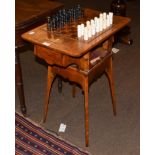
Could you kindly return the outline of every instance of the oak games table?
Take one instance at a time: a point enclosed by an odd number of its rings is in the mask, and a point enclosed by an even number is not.
[[[34,54],[40,58],[46,61],[48,65],[47,82],[47,88],[44,107],[43,122],[45,122],[47,115],[49,99],[50,92],[53,81],[56,75],[59,75],[68,80],[76,83],[80,85],[84,91],[85,101],[84,100],[85,112],[85,142],[87,147],[89,144],[89,131],[88,102],[88,86],[92,81],[94,79],[103,72],[106,64],[112,66],[112,62],[111,51],[113,41],[113,37],[117,32],[123,28],[130,22],[130,18],[118,16],[114,16],[114,21],[111,27],[108,28],[89,41],[79,40],[76,36],[76,30],[73,38],[71,34],[63,34],[63,31],[61,30],[57,32],[53,31],[49,34],[47,30],[47,24],[42,25],[23,34],[22,38],[34,44]],[[108,53],[110,53],[107,60],[103,59],[93,67],[90,66],[90,56],[94,48],[99,46],[100,44],[104,44]],[[95,10],[85,8],[84,13],[84,18],[88,17],[91,19],[95,17],[95,16],[99,16],[99,12]],[[110,86],[112,90],[112,98],[113,110],[115,116],[116,114],[116,109],[113,85],[113,82],[111,82]],[[70,32],[70,24],[65,26],[68,31],[65,32]],[[73,64],[77,66],[75,68]],[[111,68],[109,72],[112,72]],[[109,78],[112,78],[111,74]],[[102,53],[103,55],[103,50]]]
[[[25,41],[21,38],[21,34],[33,28],[42,24],[46,21],[46,17],[50,15],[59,9],[63,7],[63,5],[62,3],[54,2],[46,0],[16,0],[15,3],[15,74],[16,84],[20,102],[21,112],[24,114],[26,114],[26,109],[24,93],[23,86],[22,74],[20,62],[20,58],[19,56],[20,50],[24,45]]]

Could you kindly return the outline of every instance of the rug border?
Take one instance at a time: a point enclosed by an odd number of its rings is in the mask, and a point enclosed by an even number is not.
[[[49,134],[50,134],[63,141],[76,148],[77,148],[82,152],[88,153],[88,155],[93,155],[91,153],[86,150],[85,150],[82,148],[73,144],[67,140],[66,140],[60,136],[53,132],[48,130],[39,124],[40,123],[35,122],[29,118],[24,116],[22,115],[24,114],[19,113],[21,112],[15,111],[15,115],[16,113],[22,117],[25,117],[23,118],[35,125],[43,130]]]

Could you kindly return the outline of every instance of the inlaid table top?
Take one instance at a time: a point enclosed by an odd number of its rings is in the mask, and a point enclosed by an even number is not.
[[[78,40],[78,38],[76,37],[70,37],[64,34],[60,31],[61,32],[51,32],[50,37],[49,34],[47,31],[47,24],[42,25],[23,34],[22,37],[24,39],[35,44],[46,47],[53,50],[66,55],[74,57],[79,57],[83,55],[98,44],[104,41],[109,37],[116,33],[118,31],[123,27],[127,25],[130,21],[130,18],[118,16],[114,16],[114,20],[112,26],[108,28],[104,31],[100,33],[90,41]],[[89,19],[99,15],[99,12],[91,9],[85,9],[85,18]],[[68,29],[69,29],[69,27],[65,27]],[[77,26],[77,23],[74,24]]]

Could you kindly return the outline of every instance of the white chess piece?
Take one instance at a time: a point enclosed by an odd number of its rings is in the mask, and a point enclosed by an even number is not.
[[[113,12],[109,12],[109,16],[110,20],[109,18],[110,22],[110,25],[114,24],[113,23]]]
[[[93,19],[91,19],[90,23],[91,25],[95,24]]]
[[[109,15],[107,15],[106,24],[107,27],[111,26],[110,25],[110,21],[109,17],[110,19]]]
[[[107,16],[106,12],[103,12],[103,19],[105,20]]]
[[[103,18],[104,17],[100,16],[99,21],[99,31],[101,32],[103,29]]]
[[[96,17],[94,18],[95,22],[95,32],[97,32],[98,33],[100,29],[99,28],[99,18]]]
[[[81,24],[81,35],[84,36],[84,24]]]
[[[77,35],[79,39],[82,35],[81,32],[81,25],[78,25],[77,28]]]
[[[86,27],[84,27],[84,40],[87,41],[88,39],[88,28]]]
[[[90,21],[86,21],[86,26],[90,26]]]
[[[103,18],[103,14],[101,12],[99,15],[99,18]]]
[[[92,35],[95,35],[96,31],[95,30],[95,24],[93,23],[92,22],[91,27]]]
[[[107,25],[106,19],[103,19],[103,24],[102,22],[103,26],[103,29],[106,29],[106,23]]]
[[[87,26],[88,32],[88,38],[91,38],[92,36],[91,25],[89,25]]]

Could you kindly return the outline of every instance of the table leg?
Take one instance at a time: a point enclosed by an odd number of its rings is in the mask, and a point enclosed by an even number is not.
[[[45,123],[47,116],[49,101],[50,94],[52,82],[54,81],[55,75],[52,71],[52,67],[50,66],[48,66],[47,82],[47,87],[45,101],[44,108],[44,112],[42,122]]]
[[[110,88],[112,100],[112,103],[114,116],[116,116],[116,101],[114,87],[113,71],[112,64],[112,57],[108,60],[108,62],[109,60],[108,65],[105,71],[108,77]]]
[[[26,109],[25,100],[24,93],[23,84],[22,75],[20,62],[19,55],[19,51],[18,53],[17,49],[15,49],[15,79],[16,83],[15,81],[17,87],[18,95],[19,95],[20,105],[21,111],[23,115],[26,115]]]
[[[85,103],[85,142],[87,148],[89,144],[89,114],[88,110],[89,112],[88,107],[88,78],[85,78],[84,83],[84,88],[83,86],[85,100],[84,105]]]
[[[77,85],[73,84],[72,89],[72,97],[76,98],[75,97],[76,91],[76,86]]]
[[[61,77],[58,77],[58,92],[61,93],[62,93],[62,81]]]

